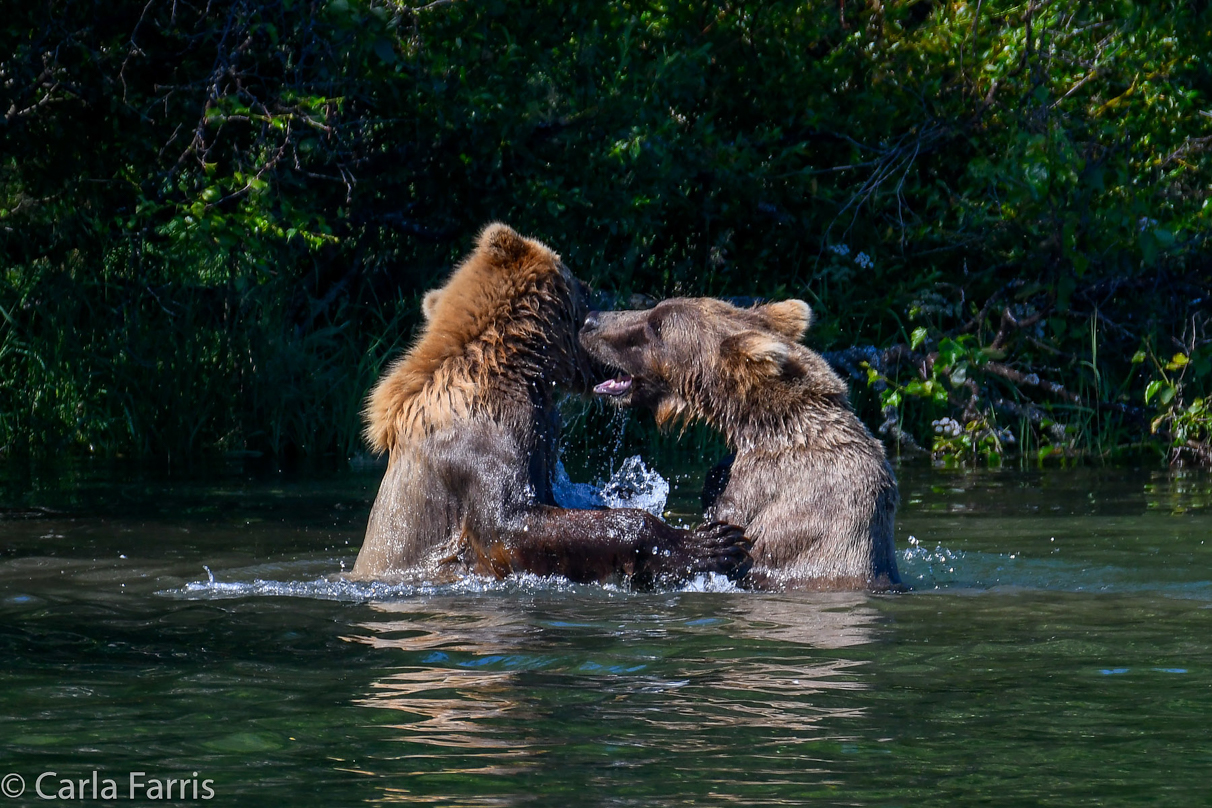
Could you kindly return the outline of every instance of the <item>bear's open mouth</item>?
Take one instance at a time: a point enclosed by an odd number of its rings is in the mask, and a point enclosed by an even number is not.
[[[623,373],[614,378],[609,379],[596,385],[593,389],[594,394],[598,395],[614,397],[621,396],[628,392],[631,388],[633,379],[630,375]]]

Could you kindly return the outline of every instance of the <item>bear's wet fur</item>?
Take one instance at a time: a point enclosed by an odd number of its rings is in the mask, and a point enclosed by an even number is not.
[[[480,233],[474,252],[455,269],[446,284],[423,297],[424,324],[414,346],[384,373],[369,396],[365,411],[367,442],[375,452],[388,454],[388,466],[370,516],[365,540],[349,577],[356,580],[443,582],[471,573],[499,577],[521,572],[564,576],[575,581],[627,580],[638,584],[701,572],[734,572],[747,564],[746,541],[734,526],[709,524],[694,532],[675,529],[641,509],[572,510],[556,507],[552,487],[558,436],[557,389],[587,391],[590,370],[576,336],[586,311],[586,290],[550,248],[497,222]]]
[[[735,455],[709,473],[704,495],[705,517],[739,524],[753,542],[753,567],[745,582],[756,588],[838,590],[901,588],[892,536],[898,495],[895,477],[880,443],[854,414],[846,386],[820,355],[798,343],[811,323],[812,311],[804,301],[792,300],[744,308],[710,298],[674,298],[643,311],[591,312],[581,332],[581,342],[591,356],[619,373],[595,387],[597,393],[622,405],[651,408],[660,424],[701,420],[721,431]]]

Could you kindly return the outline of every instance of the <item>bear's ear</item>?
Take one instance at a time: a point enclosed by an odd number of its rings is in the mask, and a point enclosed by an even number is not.
[[[518,260],[526,255],[529,250],[529,246],[526,240],[509,226],[499,222],[494,222],[484,228],[477,240],[477,252],[489,256],[494,259],[494,264],[500,265]]]
[[[776,303],[772,303],[759,306],[754,309],[760,316],[768,328],[792,341],[799,341],[812,323],[812,311],[808,304],[802,300],[792,299]]]
[[[764,376],[780,376],[786,370],[791,360],[790,346],[786,343],[770,336],[756,331],[745,331],[725,338],[721,344],[720,355],[725,364],[738,372],[748,374],[756,372]]]
[[[441,289],[433,289],[425,294],[422,301],[422,312],[424,317],[427,322],[432,321],[437,306],[441,297]]]

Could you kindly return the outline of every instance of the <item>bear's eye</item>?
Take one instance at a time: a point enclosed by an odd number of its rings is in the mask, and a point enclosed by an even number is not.
[[[643,326],[637,326],[630,328],[622,334],[619,343],[619,347],[625,349],[632,349],[637,348],[650,341],[648,328],[646,324]]]
[[[645,329],[650,338],[654,340],[660,340],[665,326],[666,317],[655,315],[646,318],[645,325]]]

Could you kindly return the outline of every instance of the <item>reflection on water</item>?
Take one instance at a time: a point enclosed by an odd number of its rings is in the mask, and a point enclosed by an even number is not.
[[[373,603],[373,618],[359,622],[342,639],[382,652],[383,671],[355,702],[359,707],[392,711],[396,717],[381,726],[395,731],[400,750],[380,763],[373,773],[388,778],[469,775],[516,776],[546,770],[561,753],[559,741],[587,730],[591,738],[580,741],[598,750],[627,749],[633,766],[658,765],[662,759],[723,754],[743,733],[755,748],[776,743],[853,739],[866,709],[845,695],[868,688],[862,672],[867,661],[818,653],[869,643],[880,614],[860,594],[740,596],[718,603],[703,595],[631,596],[601,593],[587,596],[574,606],[544,597],[532,600],[428,598]],[[643,758],[644,738],[662,738],[659,756]],[[395,768],[403,760],[411,761],[412,769]]]
[[[737,633],[742,636],[801,644],[824,649],[846,648],[870,642],[874,625],[879,617],[879,612],[871,606],[872,598],[864,593],[798,593],[737,599],[729,603],[729,611],[734,614]]]
[[[683,591],[642,594],[534,579],[443,587],[374,588],[330,577],[355,555],[376,481],[375,474],[293,482],[91,481],[67,492],[51,485],[0,504],[0,592],[0,773],[121,776],[131,770],[175,776],[202,770],[227,804],[335,805],[388,802],[450,806],[689,805],[1203,805],[1212,767],[1203,738],[1212,714],[1212,479],[1207,474],[1120,470],[968,474],[900,469],[903,500],[898,530],[903,574],[918,590],[906,595],[744,593],[701,581]],[[695,483],[664,468],[674,519],[693,519]]]
[[[369,695],[354,702],[360,706],[401,712],[400,723],[384,725],[408,733],[405,737],[410,743],[462,749],[476,757],[492,759],[481,767],[447,769],[448,773],[506,774],[517,771],[520,761],[506,767],[504,761],[526,757],[529,741],[494,729],[489,721],[502,718],[523,719],[518,703],[511,698],[515,689],[517,672],[530,660],[507,652],[520,645],[522,622],[498,601],[489,600],[477,611],[453,603],[440,613],[403,601],[371,604],[374,611],[388,615],[390,619],[360,622],[354,627],[370,633],[343,636],[346,641],[362,643],[379,650],[392,649],[406,652],[411,659],[417,652],[425,665],[398,669],[371,683]],[[466,661],[448,666],[452,653]],[[506,670],[482,670],[501,667]]]

